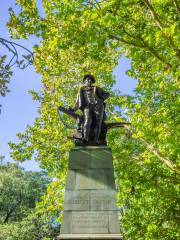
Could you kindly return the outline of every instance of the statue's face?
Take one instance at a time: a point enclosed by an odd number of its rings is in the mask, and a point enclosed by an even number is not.
[[[84,85],[89,87],[90,86],[92,85],[92,81],[90,77],[89,79],[88,76],[84,81]]]

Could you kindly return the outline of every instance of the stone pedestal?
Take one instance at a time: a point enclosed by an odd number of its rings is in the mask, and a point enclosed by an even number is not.
[[[121,239],[119,228],[120,230],[116,202],[116,193],[114,179],[114,175],[111,150],[107,147],[79,147],[71,150],[70,155],[64,202],[63,215],[61,229],[59,239]]]

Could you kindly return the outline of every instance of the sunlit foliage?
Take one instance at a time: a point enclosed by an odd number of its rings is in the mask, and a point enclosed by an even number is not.
[[[8,25],[12,38],[27,38],[32,34],[42,39],[39,46],[34,46],[35,56],[34,66],[37,72],[41,74],[43,87],[39,93],[31,92],[34,99],[40,102],[39,112],[40,116],[35,121],[33,126],[28,126],[26,132],[17,134],[20,140],[19,144],[10,143],[14,159],[22,161],[30,159],[34,156],[42,168],[47,169],[50,175],[56,178],[55,186],[49,187],[49,194],[43,203],[51,209],[59,207],[61,211],[62,193],[67,167],[68,152],[72,144],[68,137],[72,130],[67,130],[58,118],[57,111],[57,106],[62,105],[72,106],[77,91],[81,84],[81,79],[86,72],[96,75],[97,84],[111,91],[111,98],[107,101],[108,120],[121,120],[122,116],[119,108],[126,108],[126,117],[132,124],[130,128],[110,132],[108,136],[108,145],[112,148],[114,160],[116,180],[119,192],[118,204],[124,212],[121,221],[121,227],[124,239],[136,239],[140,240],[165,239],[169,240],[178,238],[177,228],[178,208],[178,190],[177,183],[180,170],[178,166],[179,148],[178,134],[179,130],[179,94],[180,24],[179,15],[180,9],[179,2],[175,0],[114,0],[100,1],[92,0],[88,1],[76,0],[42,0],[44,16],[39,16],[35,0],[16,0],[21,9],[17,15],[11,10]],[[127,70],[128,75],[138,80],[135,95],[124,98],[111,90],[115,81],[112,72],[122,54],[131,60],[131,69]],[[64,115],[64,121],[72,125],[71,120]]]

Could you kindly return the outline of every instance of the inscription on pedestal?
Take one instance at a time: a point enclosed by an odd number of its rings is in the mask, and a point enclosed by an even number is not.
[[[104,190],[93,190],[89,191],[85,190],[80,190],[76,191],[67,191],[65,197],[64,206],[64,210],[76,210],[95,211],[113,210],[117,210],[116,203],[116,195],[115,191],[111,190],[112,191]]]
[[[104,212],[105,213],[101,212],[73,212],[72,215],[72,232],[75,233],[84,233],[88,232],[95,233],[99,232],[102,233],[108,233],[108,215]]]
[[[83,228],[88,228],[92,227],[96,228],[103,227],[107,227],[108,225],[108,221],[107,214],[100,212],[88,212],[74,213],[73,211],[72,216],[72,221],[73,225],[76,225],[76,227]]]
[[[111,190],[112,191],[105,190],[97,191],[93,190],[95,191],[91,191],[90,200],[90,210],[96,210],[100,211],[107,210],[117,210],[116,203],[116,196],[115,191]]]
[[[67,194],[65,196],[64,206],[64,210],[89,210],[89,192],[87,191],[67,191]]]
[[[77,149],[71,151],[66,185],[65,195],[60,239],[100,239],[96,237],[102,235],[101,239],[121,239],[118,234],[120,229],[119,224],[118,213],[116,203],[116,191],[115,186],[111,150],[105,147],[101,148],[96,147],[94,148],[85,147]]]

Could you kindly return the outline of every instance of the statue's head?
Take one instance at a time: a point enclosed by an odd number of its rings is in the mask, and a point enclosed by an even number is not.
[[[91,86],[91,84],[95,83],[95,79],[93,75],[88,74],[84,76],[83,79],[83,83],[87,86]]]

